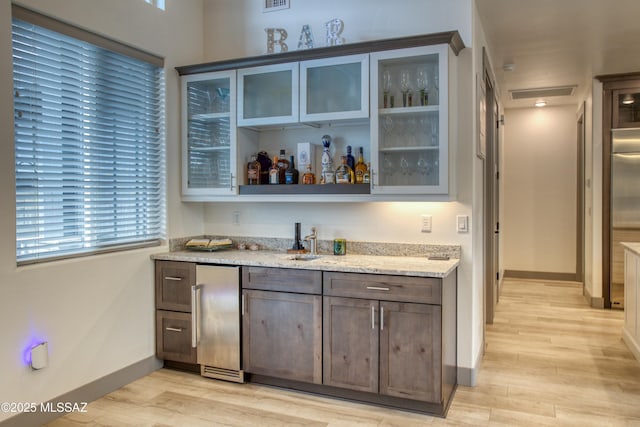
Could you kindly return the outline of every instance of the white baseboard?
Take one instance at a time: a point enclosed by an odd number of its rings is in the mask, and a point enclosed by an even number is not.
[[[622,333],[623,340],[629,348],[635,357],[636,359],[640,361],[640,343],[625,329],[627,328],[623,328]]]

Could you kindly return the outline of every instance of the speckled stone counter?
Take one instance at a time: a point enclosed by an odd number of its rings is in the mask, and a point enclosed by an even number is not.
[[[380,274],[444,278],[456,269],[459,263],[459,259],[453,258],[446,260],[430,260],[425,257],[370,255],[349,254],[342,256],[337,256],[330,254],[321,254],[318,258],[310,260],[295,260],[284,251],[260,250],[256,251],[242,250],[230,250],[211,252],[183,251],[154,254],[151,259],[158,260],[181,261],[215,264],[257,266],[345,272]]]

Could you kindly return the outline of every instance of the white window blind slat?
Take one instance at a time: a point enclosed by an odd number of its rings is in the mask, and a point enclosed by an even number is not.
[[[16,187],[16,255],[19,264],[36,262],[149,244],[165,237],[164,77],[162,68],[14,18],[12,29],[13,33]]]

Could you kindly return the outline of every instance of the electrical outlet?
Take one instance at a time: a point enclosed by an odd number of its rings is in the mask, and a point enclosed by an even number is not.
[[[239,225],[240,223],[240,212],[238,211],[233,211],[232,214],[232,223],[235,225]]]
[[[430,215],[423,214],[421,217],[421,232],[426,233],[430,233],[432,230],[432,216]]]

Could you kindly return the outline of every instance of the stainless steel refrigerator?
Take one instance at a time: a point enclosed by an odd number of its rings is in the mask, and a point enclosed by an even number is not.
[[[193,327],[192,346],[197,347],[197,363],[201,365],[201,376],[239,382],[244,382],[244,377],[241,369],[240,338],[240,268],[236,267],[201,265],[196,265],[196,284],[192,288],[192,321]]]
[[[636,128],[612,129],[612,165],[611,188],[611,255],[611,280],[610,297],[613,308],[624,308],[624,250],[619,242],[640,242],[640,129]]]

